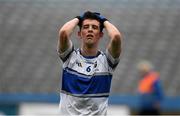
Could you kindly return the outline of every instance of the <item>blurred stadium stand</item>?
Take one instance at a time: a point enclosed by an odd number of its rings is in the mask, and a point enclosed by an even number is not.
[[[62,64],[57,55],[56,49],[58,34],[58,29],[67,21],[87,10],[90,10],[102,13],[106,17],[122,31],[123,35],[123,50],[120,63],[116,69],[112,83],[111,91],[112,95],[136,95],[137,82],[139,81],[138,74],[136,67],[137,62],[142,59],[146,59],[152,62],[160,73],[163,86],[166,96],[175,97],[180,97],[180,61],[179,63],[180,55],[180,0],[0,0],[0,78],[0,97],[1,99],[3,94],[40,94],[58,94],[59,90],[59,84]],[[106,33],[102,40],[100,48],[104,50],[103,46],[107,44],[108,39]],[[79,44],[76,34],[73,34],[72,40],[77,48]]]

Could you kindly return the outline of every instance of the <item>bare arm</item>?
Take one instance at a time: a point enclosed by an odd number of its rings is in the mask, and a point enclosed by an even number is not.
[[[104,24],[105,28],[107,31],[110,38],[110,41],[108,45],[108,48],[107,48],[109,52],[112,56],[114,58],[118,58],[120,56],[121,50],[121,41],[122,37],[121,34],[117,28],[112,24],[108,21],[105,21]]]
[[[71,20],[63,25],[59,31],[59,37],[58,41],[57,50],[59,53],[63,53],[64,52],[70,47],[71,43],[70,37],[72,33],[77,25],[79,21],[78,18],[75,18]]]

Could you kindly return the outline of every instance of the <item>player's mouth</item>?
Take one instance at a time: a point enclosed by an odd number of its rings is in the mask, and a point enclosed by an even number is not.
[[[85,37],[89,39],[90,39],[94,37],[92,34],[89,34]]]

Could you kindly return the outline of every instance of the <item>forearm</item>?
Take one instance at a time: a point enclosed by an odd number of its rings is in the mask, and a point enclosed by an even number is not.
[[[119,56],[121,52],[121,38],[122,38],[121,34],[117,28],[112,24],[108,21],[105,21],[104,24],[104,26],[107,31],[109,38],[110,36],[110,41],[108,45],[108,49],[112,56],[115,58],[119,57]]]
[[[68,48],[70,45],[70,37],[72,33],[77,25],[79,21],[77,18],[75,18],[71,20],[63,25],[59,31],[59,35],[58,44],[57,48],[58,52],[63,52],[68,49]]]
[[[74,30],[77,25],[79,21],[77,18],[75,18],[71,20],[64,24],[61,28],[59,32],[59,34],[61,34],[65,32],[68,36],[70,36]]]

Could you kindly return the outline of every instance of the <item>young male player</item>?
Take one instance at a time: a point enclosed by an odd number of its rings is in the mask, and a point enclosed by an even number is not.
[[[57,48],[59,55],[63,62],[62,86],[60,96],[60,113],[66,115],[106,115],[108,103],[108,98],[110,91],[111,81],[112,77],[112,73],[117,65],[119,61],[119,57],[121,52],[121,34],[116,27],[112,24],[105,18],[98,13],[87,11],[82,15],[75,18],[69,21],[62,26],[59,32],[58,46]],[[100,39],[103,37],[103,28],[105,28],[108,34],[110,39],[105,53],[101,51],[99,51],[98,47]],[[81,41],[81,45],[79,49],[75,50],[72,43],[70,39],[72,33],[77,26],[81,27],[80,28],[78,35]]]

